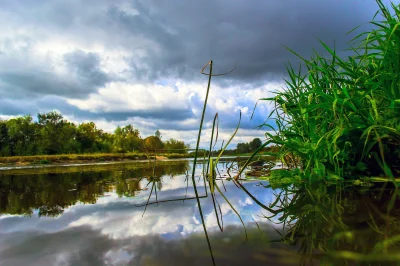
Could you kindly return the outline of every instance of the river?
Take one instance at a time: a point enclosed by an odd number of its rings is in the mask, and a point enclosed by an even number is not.
[[[75,166],[60,168],[26,169],[0,174],[0,265],[209,265],[213,265],[193,187],[191,176],[193,161],[184,160],[166,162],[113,164],[96,167]],[[322,261],[320,256],[323,252],[342,249],[368,253],[378,241],[376,230],[383,230],[388,221],[373,219],[375,225],[371,225],[370,213],[365,210],[365,199],[371,201],[368,206],[375,206],[390,199],[386,198],[376,203],[374,197],[381,189],[365,186],[357,190],[340,187],[312,186],[305,190],[303,186],[272,186],[268,181],[241,181],[242,188],[229,179],[228,162],[218,164],[219,177],[216,183],[225,197],[215,190],[215,205],[209,187],[204,187],[203,164],[197,164],[195,178],[206,228],[210,238],[211,251],[217,265],[293,265],[308,264],[319,265]],[[356,236],[361,239],[353,229],[364,225],[365,232],[360,235],[374,239],[374,243],[359,244],[348,240]],[[298,228],[292,243],[287,244],[289,238],[282,239],[281,234],[290,233],[294,224]],[[347,205],[339,200],[339,195],[347,195]],[[337,234],[351,232],[344,241]],[[346,259],[335,253],[330,259]],[[357,250],[352,249],[352,244],[359,245]],[[392,217],[399,214],[398,207]],[[392,230],[399,229],[397,223]],[[388,262],[392,263],[397,259],[393,258]],[[340,248],[334,247],[339,242]]]

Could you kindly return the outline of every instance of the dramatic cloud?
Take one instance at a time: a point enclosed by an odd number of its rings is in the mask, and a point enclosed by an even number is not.
[[[251,122],[249,119],[258,98],[269,96],[272,91],[284,86],[282,78],[286,76],[285,65],[289,60],[297,68],[299,60],[285,49],[284,45],[306,57],[310,56],[314,48],[320,49],[318,38],[332,46],[335,42],[339,54],[345,54],[346,43],[352,36],[344,35],[347,31],[372,19],[378,8],[374,0],[348,0],[326,1],[311,0],[267,1],[204,1],[200,2],[137,0],[39,1],[22,0],[0,2],[0,116],[4,117],[57,110],[77,122],[92,120],[105,126],[111,131],[118,125],[133,123],[141,132],[152,134],[158,128],[169,138],[169,132],[180,130],[183,139],[198,126],[205,93],[207,77],[200,74],[200,70],[210,59],[214,59],[214,74],[228,71],[236,65],[235,71],[228,75],[213,79],[206,120],[208,129],[213,116],[217,111],[220,116],[220,128],[224,133],[232,132],[238,122],[239,110],[243,113],[242,127],[247,130],[253,129],[264,121],[272,107],[262,102],[257,109]],[[254,132],[253,137],[259,137],[261,132]]]

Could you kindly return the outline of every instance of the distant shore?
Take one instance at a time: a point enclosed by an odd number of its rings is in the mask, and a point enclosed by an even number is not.
[[[191,156],[187,154],[179,154],[175,153],[167,154],[161,154],[153,155],[155,154],[137,153],[95,153],[93,154],[72,154],[50,155],[21,156],[0,157],[0,167],[13,165],[17,166],[32,165],[37,165],[75,163],[109,162],[122,161],[135,161],[142,160],[155,159],[155,155],[157,160],[167,159],[188,158]]]
[[[183,159],[189,159],[194,157],[193,154],[180,154],[176,153],[160,154],[132,153],[99,153],[97,154],[72,154],[50,155],[21,156],[0,157],[0,169],[3,167],[11,167],[45,165],[51,164],[51,165],[74,164],[102,163],[113,162],[120,162],[156,160]],[[246,157],[250,154],[241,154],[239,155],[224,156],[224,158]],[[264,156],[272,159],[274,158],[270,156]]]

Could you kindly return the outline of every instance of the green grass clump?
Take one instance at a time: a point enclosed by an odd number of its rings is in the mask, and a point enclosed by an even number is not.
[[[375,26],[373,30],[358,35],[352,40],[351,49],[353,55],[343,59],[338,56],[335,51],[321,41],[322,46],[329,55],[329,60],[316,52],[311,59],[307,60],[288,48],[292,52],[301,58],[306,68],[306,72],[295,71],[290,64],[287,68],[289,76],[284,89],[275,93],[276,97],[261,99],[275,102],[275,108],[269,116],[276,120],[277,130],[273,133],[265,133],[269,139],[263,146],[273,143],[280,147],[277,156],[290,167],[302,169],[303,177],[317,179],[350,179],[359,176],[384,176],[390,178],[399,177],[400,169],[400,28],[400,8],[392,3],[390,11],[381,1],[377,0],[383,20],[369,22]]]

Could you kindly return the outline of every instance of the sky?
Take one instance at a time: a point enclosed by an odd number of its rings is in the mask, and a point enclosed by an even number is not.
[[[273,106],[263,101],[257,106],[253,119],[249,120],[258,99],[272,96],[274,92],[285,87],[286,70],[285,66],[289,61],[296,67],[300,61],[283,46],[287,46],[308,59],[312,54],[314,49],[321,50],[317,37],[340,52],[348,48],[347,43],[354,35],[345,35],[348,31],[371,20],[378,8],[375,0],[287,0],[283,1],[271,0],[215,0],[195,1],[173,0],[164,1],[146,0],[0,0],[0,118],[5,119],[27,114],[35,115],[54,110],[60,112],[67,119],[76,123],[94,121],[100,129],[111,132],[118,126],[131,124],[141,132],[142,137],[153,135],[156,130],[160,130],[163,140],[174,138],[183,140],[194,148],[207,86],[208,77],[199,72],[212,59],[214,74],[227,72],[236,65],[236,69],[227,76],[213,77],[208,101],[202,145],[210,140],[212,120],[217,112],[219,117],[219,140],[227,141],[237,126],[240,111],[242,115],[240,128],[230,147],[235,147],[238,142],[247,142],[258,136],[265,141],[265,129],[256,130],[264,122]]]

